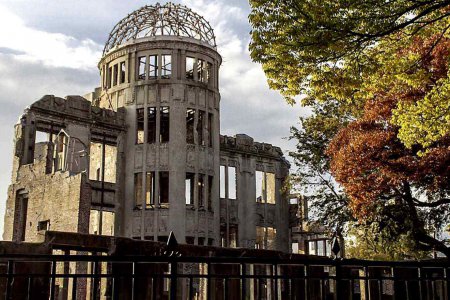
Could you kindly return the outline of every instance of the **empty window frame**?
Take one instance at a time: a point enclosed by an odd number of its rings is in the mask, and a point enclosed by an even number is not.
[[[201,59],[198,59],[197,62],[197,80],[201,82],[205,82],[205,61]]]
[[[136,111],[136,123],[137,121],[136,128],[136,144],[143,144],[144,142],[144,108],[138,108]]]
[[[234,167],[228,167],[228,198],[231,199],[236,199],[237,195],[236,180],[237,180],[236,175],[236,168]]]
[[[276,182],[274,173],[267,173],[269,172],[265,173],[265,186],[267,203],[271,204],[275,204],[275,200],[276,194],[275,192],[276,188],[275,182]]]
[[[226,173],[225,166],[221,165],[220,168],[220,198],[224,198],[226,197],[226,193],[225,189],[226,185]]]
[[[193,173],[186,173],[185,186],[185,199],[186,205],[194,205],[194,190],[195,174]]]
[[[146,68],[146,56],[141,56],[143,57],[138,57],[138,80],[145,80],[146,78],[145,70]]]
[[[149,143],[151,144],[156,142],[156,107],[148,107],[147,112],[147,143]]]
[[[110,88],[111,88],[112,76],[112,67],[109,67],[108,70],[107,77],[106,81],[107,79],[107,87]]]
[[[204,198],[205,184],[205,175],[201,174],[198,174],[198,190],[197,188],[198,194],[198,207],[204,207],[204,202],[205,196]]]
[[[125,62],[121,62],[120,65],[120,81],[119,83],[121,84],[126,82],[126,69]]]
[[[263,199],[263,184],[264,172],[258,171],[255,172],[256,186],[256,202],[260,203],[264,202]]]
[[[185,75],[186,79],[192,79],[193,81],[194,77],[195,59],[196,58],[190,57],[186,57],[186,73]]]
[[[162,55],[162,63],[161,74],[161,78],[166,79],[170,78],[172,73],[171,57],[173,56],[169,55]]]
[[[158,78],[158,56],[156,55],[150,55],[149,58],[149,79],[154,79]]]
[[[198,144],[203,146],[205,141],[204,138],[204,128],[205,112],[201,110],[199,110],[197,124],[197,125]]]
[[[207,62],[206,73],[206,82],[209,84],[211,84],[212,78],[212,64],[209,62]]]
[[[208,146],[211,147],[213,146],[213,132],[214,134],[213,125],[213,115],[212,113],[208,113],[208,134],[209,132],[208,141]]]
[[[212,211],[212,194],[213,180],[213,176],[208,176],[208,189],[207,194],[208,200],[207,207],[208,211]]]
[[[159,172],[159,204],[168,204],[169,202],[169,172]]]
[[[195,113],[195,109],[190,109],[189,107],[186,112],[186,143],[190,144],[194,144],[195,143],[194,136],[194,131]]]
[[[148,208],[152,207],[153,204],[154,206],[155,194],[155,172],[147,172],[146,175],[146,184],[145,182],[146,190],[145,194],[146,202],[146,208]]]
[[[160,139],[160,143],[165,143],[169,142],[170,120],[170,112],[169,107],[160,107],[160,136],[159,134]]]
[[[135,207],[141,209],[142,207],[142,202],[143,198],[142,191],[143,193],[142,184],[143,179],[142,177],[142,173],[135,173],[134,176],[134,183]]]
[[[113,68],[113,81],[112,85],[115,86],[117,85],[118,81],[118,64],[115,64]]]

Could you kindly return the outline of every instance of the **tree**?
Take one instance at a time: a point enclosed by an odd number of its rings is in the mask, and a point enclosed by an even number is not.
[[[354,105],[357,110],[365,103],[357,96],[366,90],[360,88],[367,77],[381,67],[374,58],[379,54],[383,55],[385,50],[380,44],[402,44],[430,29],[442,36],[446,36],[449,29],[450,1],[439,0],[433,1],[423,1],[401,0],[395,1],[373,0],[337,0],[333,1],[313,0],[289,0],[285,1],[259,0],[250,0],[252,10],[249,17],[252,27],[250,48],[252,59],[262,64],[270,87],[280,91],[288,102],[294,104],[296,96],[302,94],[307,95],[302,104],[309,105],[314,101],[325,102],[331,100]],[[447,84],[442,84],[440,88],[430,92],[422,101],[414,104],[401,102],[394,113],[394,123],[400,127],[399,138],[410,148],[416,143],[427,147],[440,138],[448,134],[450,126],[450,99],[447,95]]]
[[[399,128],[391,119],[399,103],[408,103],[413,106],[421,102],[424,98],[446,82],[449,69],[448,64],[450,53],[450,39],[432,32],[425,32],[399,47],[393,47],[385,41],[379,43],[385,52],[374,57],[383,67],[372,74],[362,86],[361,90],[365,91],[365,105],[362,116],[339,131],[330,143],[327,153],[331,158],[331,170],[336,179],[344,188],[350,200],[350,205],[356,217],[369,223],[376,222],[384,228],[395,226],[394,235],[400,236],[408,234],[415,239],[417,248],[425,251],[438,250],[450,258],[450,248],[444,243],[430,234],[435,230],[441,228],[449,222],[450,196],[450,138],[448,134],[438,139],[427,148],[426,152],[422,152],[423,148],[417,145],[408,149],[398,138]]]

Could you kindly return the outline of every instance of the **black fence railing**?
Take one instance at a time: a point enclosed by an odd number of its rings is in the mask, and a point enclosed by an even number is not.
[[[383,262],[377,261],[320,259],[309,257],[286,259],[262,258],[186,257],[173,256],[107,256],[85,255],[10,255],[0,255],[0,295],[5,299],[146,299],[321,299],[383,299],[450,299],[450,263],[445,260],[439,261],[411,261]]]

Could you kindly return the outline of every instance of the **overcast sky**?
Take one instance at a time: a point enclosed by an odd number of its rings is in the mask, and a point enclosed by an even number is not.
[[[131,12],[145,5],[152,5],[156,1],[90,0],[0,0],[0,165],[4,167],[0,172],[0,232],[3,232],[3,218],[8,186],[10,182],[11,174],[13,142],[13,126],[25,107],[47,94],[63,97],[67,95],[86,94],[99,85],[99,72],[96,66],[109,33],[115,24]],[[269,90],[261,66],[252,62],[249,56],[248,47],[250,28],[247,17],[250,9],[246,0],[182,0],[173,2],[186,5],[206,18],[214,28],[217,38],[218,50],[224,60],[220,70],[221,116],[221,134],[232,135],[245,132],[256,140],[271,143],[280,147],[284,150],[292,149],[294,145],[285,139],[289,134],[289,127],[297,123],[298,116],[305,111],[298,106],[292,107],[285,103],[277,92]]]

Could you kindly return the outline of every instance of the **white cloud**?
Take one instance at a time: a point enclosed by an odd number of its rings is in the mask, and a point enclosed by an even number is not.
[[[41,62],[45,65],[55,67],[65,67],[81,69],[90,69],[95,67],[101,55],[102,46],[89,39],[78,40],[70,36],[59,33],[50,33],[27,27],[24,21],[5,7],[0,4],[0,47],[12,49],[18,52],[14,56],[21,60],[29,62]]]

